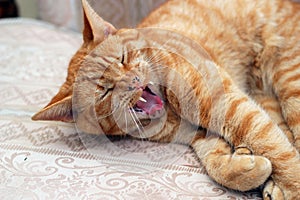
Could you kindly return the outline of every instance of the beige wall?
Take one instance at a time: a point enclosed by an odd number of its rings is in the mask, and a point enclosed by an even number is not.
[[[19,14],[22,17],[24,17],[37,18],[38,14],[37,9],[38,8],[37,1],[39,0],[16,0],[17,6],[18,4]]]

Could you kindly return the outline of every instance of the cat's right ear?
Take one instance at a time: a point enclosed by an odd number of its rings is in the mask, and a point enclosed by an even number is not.
[[[61,100],[54,103],[48,105],[32,117],[32,120],[47,120],[51,121],[51,120],[55,121],[72,122],[73,122],[72,102],[72,98],[73,97],[69,96]]]
[[[84,15],[84,23],[83,36],[84,42],[88,42],[93,41],[96,43],[100,43],[101,42],[110,35],[114,34],[117,30],[114,26],[104,20],[98,15],[87,1],[88,0],[82,0],[83,11]]]

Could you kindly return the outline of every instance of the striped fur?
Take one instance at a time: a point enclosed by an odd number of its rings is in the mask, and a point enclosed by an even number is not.
[[[201,44],[214,61],[208,63],[217,73],[194,67],[186,60],[176,54],[151,48],[132,51],[123,56],[123,44],[118,42],[104,43],[110,35],[121,35],[132,29],[117,30],[110,24],[97,15],[87,2],[83,0],[85,28],[83,32],[84,43],[71,60],[66,81],[58,93],[45,108],[34,116],[34,120],[58,120],[70,122],[78,111],[72,108],[72,93],[86,91],[89,85],[75,83],[75,78],[85,75],[91,80],[96,79],[95,94],[85,93],[77,100],[73,101],[78,106],[95,104],[95,116],[86,111],[77,122],[90,120],[94,116],[93,126],[82,122],[82,128],[91,133],[98,133],[97,128],[101,128],[105,134],[116,135],[132,134],[137,137],[164,142],[174,141],[191,145],[211,177],[221,184],[230,188],[243,191],[258,187],[269,179],[263,191],[264,199],[300,199],[300,160],[299,156],[300,144],[300,6],[287,0],[211,0],[171,0],[154,11],[139,24],[138,28],[154,27],[174,31]],[[150,119],[127,110],[138,102],[142,93],[141,88],[149,84],[153,79],[161,81],[165,87],[153,86],[153,90],[165,101],[164,110]],[[103,50],[109,53],[110,57],[100,58]],[[139,37],[127,37],[127,41],[139,40]],[[199,74],[199,70],[205,70],[206,78]],[[182,48],[189,49],[193,47],[186,43]],[[160,43],[167,38],[154,38]],[[101,71],[101,76],[94,76]],[[171,41],[175,46],[177,41]],[[138,135],[147,132],[144,136]]]

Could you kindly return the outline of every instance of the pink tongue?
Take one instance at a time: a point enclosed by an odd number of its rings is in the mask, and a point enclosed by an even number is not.
[[[144,89],[142,96],[147,102],[138,101],[136,104],[136,106],[143,110],[148,114],[153,114],[157,111],[162,109],[163,107],[163,103],[160,97],[152,94],[145,90]]]

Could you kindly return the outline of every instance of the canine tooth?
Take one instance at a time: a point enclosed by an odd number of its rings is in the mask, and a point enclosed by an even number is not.
[[[153,85],[155,84],[151,81],[149,81],[150,86],[151,85]]]
[[[142,97],[140,97],[139,100],[146,103],[147,101]]]

